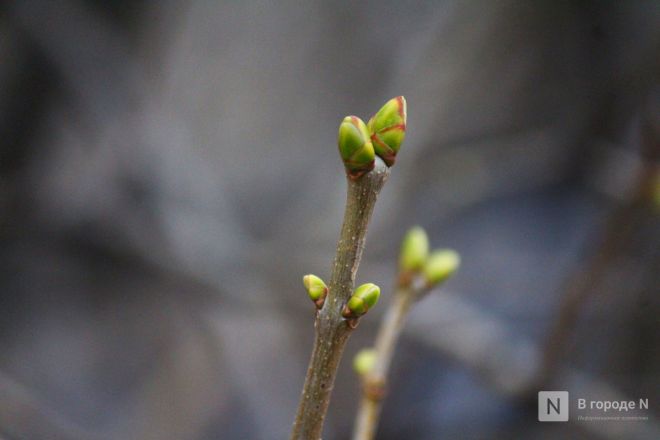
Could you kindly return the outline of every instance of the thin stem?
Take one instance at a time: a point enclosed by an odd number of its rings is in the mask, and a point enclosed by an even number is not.
[[[645,218],[652,217],[652,190],[657,172],[655,163],[646,162],[640,170],[634,190],[629,200],[613,212],[607,222],[600,244],[587,264],[576,271],[568,280],[564,295],[561,299],[557,316],[552,324],[542,351],[541,365],[535,382],[528,392],[532,394],[550,382],[553,374],[561,363],[570,343],[585,305],[593,296],[599,293],[597,286],[606,276],[611,267],[624,251]]]
[[[341,310],[353,291],[356,274],[364,247],[368,225],[377,197],[389,174],[389,170],[380,159],[376,158],[375,169],[356,180],[348,179],[347,199],[344,220],[335,256],[327,298],[315,321],[315,341],[296,417],[292,429],[291,440],[315,440],[320,438],[337,371],[345,345],[351,333],[352,329],[341,315]]]
[[[408,288],[401,288],[396,291],[379,329],[375,344],[376,359],[373,368],[363,376],[363,394],[356,419],[356,423],[353,435],[353,440],[369,440],[375,437],[384,396],[389,369],[396,345],[406,320],[410,308],[418,296],[415,290]]]

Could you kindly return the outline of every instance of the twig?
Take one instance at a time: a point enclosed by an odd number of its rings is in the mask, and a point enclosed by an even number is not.
[[[534,344],[532,340],[509,326],[503,321],[467,300],[459,293],[448,292],[443,295],[433,295],[426,300],[426,306],[420,309],[406,327],[405,333],[407,337],[424,346],[434,350],[473,373],[483,384],[505,396],[524,399],[531,389],[538,393],[535,380],[537,369],[542,358],[541,347]],[[555,385],[560,389],[569,390],[574,396],[592,396],[602,400],[627,401],[634,397],[569,365],[563,364],[557,372]],[[623,440],[660,438],[660,423],[653,413],[632,413],[628,415],[648,416],[648,420],[640,423],[575,423],[576,427],[599,438],[615,440]]]
[[[363,375],[363,390],[362,397],[356,420],[353,436],[353,440],[367,440],[374,439],[386,390],[386,383],[389,369],[396,345],[404,325],[411,306],[419,296],[419,292],[410,287],[407,288],[399,288],[396,292],[380,326],[375,345],[376,358],[371,370]]]
[[[353,329],[342,316],[342,309],[353,291],[356,273],[364,247],[368,224],[378,195],[389,175],[389,169],[380,158],[376,158],[373,170],[356,179],[347,178],[348,186],[345,214],[332,271],[328,294],[323,307],[318,313],[315,323],[315,342],[291,436],[291,440],[306,439],[320,439],[326,412],[328,407],[337,369],[346,343]]]
[[[67,419],[44,403],[27,388],[16,382],[4,373],[0,371],[0,438],[4,439],[5,434],[8,438],[23,439],[81,440],[108,440],[104,435],[84,429]]]
[[[362,398],[356,419],[353,440],[370,440],[374,438],[386,390],[386,382],[390,366],[399,337],[403,329],[411,306],[435,287],[449,278],[457,269],[460,263],[460,256],[455,252],[448,249],[437,250],[430,254],[427,233],[418,226],[410,229],[403,238],[399,259],[399,271],[395,293],[379,329],[374,350],[361,353],[363,361],[366,355],[367,362],[362,362],[359,354],[355,361],[355,366],[362,378]]]
[[[612,213],[606,225],[600,244],[587,264],[576,272],[568,279],[564,295],[561,299],[557,316],[549,332],[542,351],[542,360],[536,386],[539,387],[548,383],[551,379],[553,373],[561,363],[574,334],[581,312],[585,305],[597,291],[597,285],[605,276],[614,262],[621,254],[645,220],[653,215],[653,189],[660,171],[654,161],[646,160],[640,169],[630,199]],[[657,144],[647,148],[647,155],[659,156]]]

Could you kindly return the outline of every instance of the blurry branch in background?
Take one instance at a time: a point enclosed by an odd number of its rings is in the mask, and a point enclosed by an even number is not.
[[[599,283],[606,278],[616,261],[625,251],[649,219],[657,221],[660,210],[658,200],[660,192],[660,147],[659,134],[650,121],[644,121],[642,129],[641,161],[627,199],[609,217],[599,244],[586,264],[569,277],[559,307],[557,317],[553,323],[543,348],[541,364],[537,381],[538,386],[547,385],[552,379],[553,373],[562,362],[562,356],[567,350],[579,319],[580,313],[592,295],[596,294]],[[652,241],[654,237],[647,237]]]
[[[449,292],[442,295],[431,295],[425,301],[425,307],[420,307],[406,328],[405,335],[429,348],[436,350],[443,355],[475,373],[483,384],[499,392],[502,396],[525,401],[530,394],[539,390],[534,388],[542,354],[540,349],[529,339],[516,332],[503,321],[484,311],[477,305],[471,303],[458,294]],[[623,401],[634,400],[623,392],[574,368],[566,366],[557,370],[557,377],[562,377],[561,386],[577,396],[596,396],[600,399]],[[638,423],[578,423],[579,428],[605,439],[622,440],[660,438],[660,423],[650,414],[649,420]]]
[[[374,349],[367,349],[359,352],[354,361],[354,366],[362,380],[362,398],[354,426],[353,440],[369,440],[375,437],[383,402],[386,392],[387,376],[397,343],[406,321],[411,306],[451,276],[457,270],[460,263],[459,256],[452,250],[438,250],[429,255],[429,245],[426,233],[421,227],[415,227],[408,231],[403,240],[400,255],[398,280],[395,292],[378,332]]]
[[[63,440],[106,440],[106,438],[88,432],[65,420],[55,411],[49,409],[25,388],[0,372],[0,438],[6,435],[11,439],[40,439]]]
[[[344,220],[335,256],[331,278],[328,287],[319,277],[308,275],[303,280],[309,295],[317,308],[314,345],[290,439],[320,439],[337,371],[347,340],[361,318],[378,300],[380,289],[371,283],[365,284],[354,290],[355,278],[365,243],[368,224],[378,196],[389,175],[389,166],[394,164],[395,157],[405,137],[406,111],[405,99],[400,96],[388,101],[371,119],[368,126],[357,116],[347,116],[340,125],[338,139],[339,152],[346,168],[348,188]]]

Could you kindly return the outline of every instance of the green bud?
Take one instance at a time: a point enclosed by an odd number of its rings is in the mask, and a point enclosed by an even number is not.
[[[377,356],[376,350],[372,348],[367,348],[359,351],[354,358],[353,363],[353,367],[356,373],[363,375],[368,374],[372,370],[375,365]]]
[[[373,169],[375,165],[375,154],[368,130],[364,122],[359,118],[355,116],[346,116],[340,125],[338,136],[338,143],[340,154],[350,179],[356,179]]]
[[[376,285],[372,283],[367,283],[361,285],[356,289],[344,308],[342,313],[345,318],[355,318],[363,315],[372,307],[377,303],[380,293],[380,288]]]
[[[427,235],[423,228],[416,226],[407,231],[403,239],[400,252],[399,261],[400,272],[416,272],[422,269],[428,257],[429,251],[429,243]]]
[[[303,283],[307,291],[310,298],[316,305],[320,309],[323,305],[326,296],[328,291],[328,288],[322,279],[317,276],[312,274],[308,274],[303,277]]]
[[[398,96],[390,100],[369,120],[368,127],[376,154],[382,158],[386,165],[391,167],[394,163],[397,154],[405,137],[407,114],[406,99],[402,96]]]
[[[460,258],[459,254],[452,250],[448,249],[444,249],[435,251],[431,254],[423,269],[425,279],[428,286],[434,286],[441,282],[443,282],[455,273],[460,265]]]

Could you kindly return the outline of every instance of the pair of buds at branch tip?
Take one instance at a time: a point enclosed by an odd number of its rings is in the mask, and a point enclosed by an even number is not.
[[[355,180],[372,170],[375,165],[375,155],[379,156],[389,168],[394,165],[397,154],[405,137],[407,113],[406,101],[402,95],[388,101],[366,124],[358,116],[346,116],[339,127],[338,141],[339,151],[347,172],[348,177]]]
[[[406,234],[402,242],[399,260],[399,284],[403,287],[410,286],[416,276],[421,276],[425,288],[432,288],[445,281],[457,271],[460,265],[460,255],[451,249],[441,249],[430,252],[428,236],[422,227],[417,226],[410,229]]]
[[[377,303],[380,295],[380,288],[376,285],[372,283],[365,283],[356,288],[344,307],[342,311],[343,317],[349,319],[357,318],[363,315],[372,307]],[[328,292],[328,288],[324,281],[319,277],[312,274],[308,274],[303,277],[303,283],[307,291],[310,298],[314,303],[318,309],[322,308]]]

